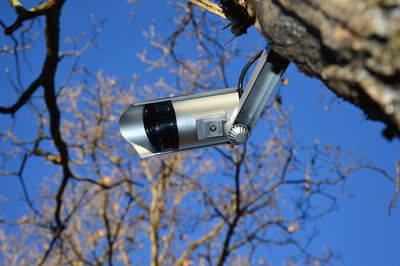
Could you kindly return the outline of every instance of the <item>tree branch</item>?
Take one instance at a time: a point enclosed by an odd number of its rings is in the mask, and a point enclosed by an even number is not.
[[[5,29],[5,34],[8,35],[12,34],[17,29],[22,26],[22,22],[33,19],[39,16],[45,15],[52,12],[53,11],[63,4],[65,0],[49,0],[33,8],[29,9],[25,9],[19,0],[9,0],[9,1],[11,5],[15,10],[18,16],[15,22],[10,26]]]
[[[225,19],[226,19],[226,17],[222,10],[222,8],[216,4],[207,0],[189,0],[189,2],[198,6],[204,9],[205,10],[215,14]]]
[[[42,76],[39,76],[24,92],[20,97],[16,103],[15,103],[10,107],[1,107],[0,105],[0,113],[9,114],[15,114],[20,108],[26,104],[31,97],[34,92],[42,85]]]
[[[249,0],[254,6],[253,10],[256,14],[256,26],[260,32],[268,41],[274,45],[274,49],[284,57],[296,63],[297,67],[307,75],[318,78],[328,86],[335,94],[361,108],[369,119],[382,121],[387,125],[387,129],[382,133],[389,139],[396,136],[400,137],[400,98],[399,87],[400,67],[398,63],[400,58],[400,50],[395,45],[399,40],[397,11],[399,7],[398,3],[394,4],[373,2],[367,2],[363,0],[326,2],[316,0],[302,1],[274,0]]]

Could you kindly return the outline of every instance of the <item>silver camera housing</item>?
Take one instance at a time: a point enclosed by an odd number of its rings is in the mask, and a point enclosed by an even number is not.
[[[120,119],[120,130],[124,138],[131,143],[141,158],[147,158],[153,156],[217,145],[228,142],[224,127],[226,123],[232,114],[239,101],[239,96],[237,88],[229,88],[210,92],[204,92],[191,95],[166,98],[157,100],[131,104],[128,109],[124,112]]]

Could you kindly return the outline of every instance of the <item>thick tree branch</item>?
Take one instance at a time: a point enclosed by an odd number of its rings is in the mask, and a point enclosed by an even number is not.
[[[55,91],[55,75],[59,59],[59,35],[60,29],[59,20],[62,6],[65,1],[48,1],[56,4],[57,8],[46,14],[46,26],[45,30],[46,42],[46,57],[42,73],[42,85],[44,89],[44,95],[46,106],[48,110],[50,119],[50,131],[53,142],[60,155],[60,161],[63,171],[63,176],[55,196],[56,202],[54,217],[55,223],[54,234],[48,248],[45,253],[40,263],[41,264],[45,263],[45,262],[56,242],[65,228],[65,225],[61,216],[61,210],[63,202],[62,198],[68,182],[72,175],[69,165],[69,158],[67,145],[62,138],[60,130],[60,114]]]
[[[29,9],[24,8],[22,4],[19,0],[9,0],[9,1],[11,5],[15,10],[18,16],[15,22],[5,30],[5,34],[8,35],[12,34],[17,29],[22,26],[22,22],[29,20],[30,20],[39,16],[45,15],[51,12],[56,9],[58,9],[60,5],[62,5],[65,0],[49,0],[33,8]]]
[[[306,1],[270,0],[250,0],[254,7],[257,19],[256,26],[264,37],[273,44],[276,51],[286,58],[292,61],[306,74],[320,79],[337,95],[361,108],[369,119],[383,121],[387,126],[384,135],[389,139],[396,135],[400,136],[400,55],[400,25],[398,15],[399,4],[383,2],[357,0],[353,1],[324,1],[310,0]]]
[[[46,16],[46,31],[47,55],[43,71],[44,81],[43,83],[45,100],[47,108],[49,112],[50,120],[50,130],[53,141],[60,155],[61,164],[63,169],[63,177],[58,191],[56,195],[56,205],[55,220],[58,227],[62,226],[61,215],[62,196],[69,179],[72,175],[72,174],[69,168],[69,158],[67,145],[62,138],[60,130],[60,112],[57,103],[55,91],[55,75],[58,63],[59,39],[59,24],[60,8],[57,11]]]

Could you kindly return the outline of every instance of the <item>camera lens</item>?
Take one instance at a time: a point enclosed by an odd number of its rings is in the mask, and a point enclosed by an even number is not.
[[[146,133],[147,136],[154,149],[158,152],[171,150],[178,149],[179,145],[179,138],[176,120],[176,115],[171,100],[167,101],[148,104],[144,105],[143,116],[143,120]]]

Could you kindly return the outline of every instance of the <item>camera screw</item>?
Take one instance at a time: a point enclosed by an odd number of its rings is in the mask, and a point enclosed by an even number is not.
[[[232,144],[237,145],[243,144],[247,139],[250,134],[246,126],[239,124],[235,124],[230,130],[228,134],[228,139]]]
[[[215,124],[211,124],[213,125],[210,125],[209,129],[211,132],[215,132],[217,130],[217,126]]]

